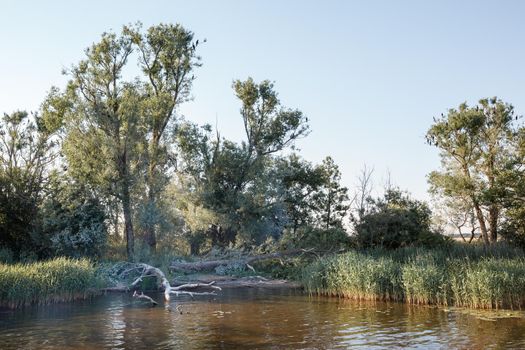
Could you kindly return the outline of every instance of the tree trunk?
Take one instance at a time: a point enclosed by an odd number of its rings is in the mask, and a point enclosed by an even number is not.
[[[491,243],[495,243],[497,240],[497,229],[499,210],[497,204],[494,203],[494,197],[491,200],[492,203],[489,207],[488,219],[490,234],[489,238]],[[489,159],[487,167],[487,175],[489,183],[489,190],[491,191],[495,188],[496,184],[495,173],[495,154],[497,149],[496,145],[492,145],[489,149]],[[497,141],[494,142],[497,144]]]
[[[149,218],[148,219],[144,231],[144,239],[145,243],[149,246],[152,251],[156,251],[157,239],[156,241],[155,222]],[[154,190],[150,187],[148,195],[148,210],[152,211],[156,211],[156,198]],[[155,215],[157,213],[149,213]],[[148,185],[152,187],[152,184]]]
[[[122,201],[123,212],[124,216],[125,232],[127,251],[128,260],[132,260],[134,253],[134,233],[132,221],[131,207],[131,203],[129,191],[129,186],[128,188],[127,184],[123,186]]]
[[[475,227],[472,227],[471,230],[471,234],[470,238],[468,242],[470,244],[473,240],[475,237]]]
[[[485,221],[482,211],[478,203],[474,199],[473,203],[474,202],[473,204],[480,227],[481,232],[483,240],[486,245],[490,244],[489,238]]]
[[[325,229],[328,230],[330,227],[331,212],[332,198],[331,183],[329,182],[328,200],[327,207],[327,216],[326,225]]]
[[[492,243],[497,243],[498,229],[497,227],[498,223],[499,209],[494,204],[489,210],[489,216],[490,242]]]
[[[158,150],[159,136],[154,135],[152,142],[152,149],[150,150],[148,171],[146,180],[148,188],[148,210],[150,211],[150,215],[156,216],[156,207],[157,201],[155,187],[156,176],[155,175],[157,165],[156,161],[156,157],[158,157]],[[155,219],[148,218],[143,234],[145,243],[149,246],[152,251],[156,251],[157,239],[156,241],[155,223]]]
[[[471,197],[472,202],[480,227],[482,237],[485,245],[489,245],[490,243],[489,239],[486,225],[485,220],[483,213],[474,193],[471,193],[470,197]],[[463,169],[464,173],[469,180],[471,179],[470,171],[467,164],[463,164]]]
[[[194,256],[198,256],[200,252],[200,245],[201,245],[199,241],[195,240],[190,240],[190,255]]]

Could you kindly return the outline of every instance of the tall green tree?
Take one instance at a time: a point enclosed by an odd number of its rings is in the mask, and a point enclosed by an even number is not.
[[[86,57],[69,71],[70,80],[66,91],[63,95],[63,105],[68,105],[64,118],[66,133],[63,149],[67,159],[70,173],[80,181],[88,183],[105,191],[118,198],[122,206],[128,257],[132,259],[134,248],[134,240],[132,191],[138,171],[139,163],[138,159],[139,149],[144,137],[140,109],[143,93],[137,83],[126,81],[123,76],[126,65],[133,50],[133,38],[125,33],[118,35],[114,33],[105,33],[99,41],[86,50]]]
[[[140,27],[125,27],[124,32],[131,36],[136,47],[139,60],[139,65],[145,77],[144,81],[145,97],[142,102],[143,124],[145,131],[144,161],[146,165],[145,173],[146,195],[146,216],[144,224],[144,240],[154,250],[157,242],[155,227],[158,223],[159,210],[158,199],[167,184],[169,169],[172,165],[173,157],[170,153],[172,146],[172,132],[176,124],[176,113],[179,106],[190,98],[191,87],[195,77],[193,73],[195,68],[200,66],[200,57],[195,54],[200,40],[194,40],[194,34],[178,24],[160,24],[149,28],[145,34],[141,32]]]
[[[237,81],[232,85],[241,103],[241,115],[247,139],[239,144],[222,138],[218,134],[213,138],[209,125],[202,128],[189,124],[180,129],[178,142],[184,170],[195,180],[194,188],[197,193],[201,205],[216,213],[221,222],[210,223],[208,231],[214,244],[222,246],[234,242],[240,232],[251,232],[251,238],[257,236],[256,232],[273,232],[272,226],[278,225],[283,212],[282,201],[276,200],[277,192],[272,157],[291,145],[299,138],[307,134],[308,130],[307,120],[300,111],[282,107],[272,83],[267,80],[257,84],[250,78],[245,81]]]
[[[498,237],[498,231],[503,213],[505,199],[508,195],[506,184],[508,177],[507,169],[516,152],[516,138],[519,128],[516,123],[516,118],[512,105],[495,98],[480,100],[478,105],[470,107],[465,103],[461,104],[458,109],[450,109],[447,114],[435,120],[426,136],[428,143],[439,148],[442,166],[441,170],[432,172],[429,176],[429,181],[433,192],[446,197],[461,199],[468,198],[474,210],[485,243],[496,242]]]

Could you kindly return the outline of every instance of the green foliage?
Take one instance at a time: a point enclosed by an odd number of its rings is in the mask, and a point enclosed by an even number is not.
[[[371,201],[370,212],[364,215],[356,226],[356,236],[359,246],[364,248],[381,247],[392,249],[414,245],[424,245],[431,246],[445,243],[445,238],[438,233],[433,231],[431,227],[431,211],[426,203],[410,198],[408,194],[402,192],[396,189],[391,189],[386,192],[383,198]]]
[[[145,130],[145,135],[140,152],[144,164],[146,193],[143,199],[144,205],[149,213],[148,220],[142,222],[142,230],[144,239],[152,249],[156,249],[157,237],[156,231],[162,223],[162,209],[161,195],[169,180],[171,171],[174,167],[173,145],[171,137],[172,130],[178,128],[178,122],[175,116],[180,105],[190,99],[191,88],[195,77],[193,73],[194,69],[200,66],[200,57],[195,54],[200,40],[194,40],[193,33],[178,24],[160,24],[149,28],[143,35],[138,28],[125,27],[123,32],[131,37],[139,53],[139,65],[146,79],[143,84],[144,92],[141,97],[141,125]]]
[[[382,250],[354,251],[339,255],[325,257],[305,267],[303,273],[303,280],[306,290],[310,293],[332,295],[357,299],[376,300],[398,300],[413,304],[454,305],[462,307],[485,308],[521,308],[525,306],[525,253],[521,250],[503,245],[495,245],[490,249],[479,246],[456,245],[447,250],[435,249],[408,248],[391,251]]]
[[[48,176],[49,167],[56,157],[56,141],[52,132],[45,124],[45,119],[36,114],[30,115],[28,113],[19,111],[11,114],[4,114],[0,126],[0,245],[9,248],[17,258],[26,250],[40,253],[41,248],[39,244],[36,220],[43,193],[43,188]]]
[[[465,103],[461,104],[458,109],[450,109],[446,116],[436,119],[427,133],[427,142],[439,148],[441,157],[442,169],[431,173],[428,177],[432,192],[436,195],[460,203],[467,203],[466,208],[473,208],[485,243],[496,242],[501,223],[505,221],[505,212],[511,202],[515,202],[517,179],[523,177],[522,165],[524,158],[520,151],[520,136],[523,132],[523,127],[516,122],[513,106],[495,98],[482,99],[476,107],[470,107]],[[523,206],[523,199],[519,199],[519,205]]]
[[[84,257],[99,257],[104,254],[107,240],[106,217],[104,209],[99,200],[78,184],[57,180],[51,185],[50,194],[45,200],[41,211],[42,219],[42,236],[47,238],[49,243],[49,254],[55,256]]]
[[[8,248],[7,248],[3,247],[5,248],[0,248],[0,263],[3,263],[8,264],[13,263],[14,259],[13,252]]]
[[[139,156],[144,137],[144,131],[141,118],[141,103],[143,95],[140,85],[137,81],[125,81],[123,74],[129,58],[134,49],[133,38],[124,30],[122,34],[104,33],[99,42],[95,43],[85,51],[85,58],[76,65],[68,72],[70,79],[66,90],[62,95],[61,106],[66,105],[66,109],[56,108],[63,121],[65,132],[63,151],[67,159],[71,176],[83,184],[87,184],[99,190],[104,196],[118,198],[122,206],[129,257],[133,256],[134,234],[132,216],[132,191],[136,188],[140,167]]]
[[[355,244],[353,240],[343,228],[332,228],[328,229],[316,228],[306,226],[301,228],[294,232],[290,230],[286,231],[280,241],[281,245],[289,249],[300,248],[313,248],[320,251],[336,251],[345,250],[351,247]]]
[[[314,209],[316,213],[318,221],[318,226],[326,229],[343,227],[343,219],[347,214],[349,207],[348,202],[349,198],[347,193],[348,191],[346,187],[340,186],[341,174],[338,167],[331,157],[326,157],[321,164],[320,168],[322,179],[322,184],[312,197]]]
[[[512,243],[525,249],[525,207],[516,205],[515,207],[508,209],[510,210],[506,213],[507,219],[503,224],[501,231],[502,236],[507,240]]]
[[[249,246],[263,242],[268,236],[279,237],[287,221],[284,201],[285,195],[282,190],[282,176],[276,163],[275,154],[294,144],[295,140],[307,134],[308,130],[307,120],[301,112],[282,107],[272,84],[268,80],[257,84],[250,77],[247,81],[234,81],[234,90],[241,103],[241,114],[246,134],[246,140],[239,144],[220,137],[218,133],[214,139],[211,134],[211,126],[199,127],[187,122],[178,131],[178,143],[184,176],[179,178],[186,183],[187,194],[182,204],[189,229],[193,232],[206,232],[213,246],[225,247],[235,244]],[[209,220],[196,231],[195,216],[188,208],[198,209],[200,214],[206,214]]]
[[[318,222],[315,217],[314,212],[317,208],[313,200],[314,197],[324,183],[325,178],[323,170],[320,166],[315,166],[304,160],[298,155],[294,153],[286,157],[280,157],[275,160],[275,169],[276,177],[280,179],[279,184],[284,206],[288,220],[287,226],[293,232],[302,227],[314,224]]]
[[[89,260],[73,260],[65,258],[58,258],[53,260],[28,264],[18,264],[12,265],[0,264],[0,307],[16,308],[34,304],[43,304],[88,298],[96,294],[102,282],[97,278],[94,267]]]

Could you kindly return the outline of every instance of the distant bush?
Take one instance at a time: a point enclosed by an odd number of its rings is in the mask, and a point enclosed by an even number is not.
[[[440,245],[446,242],[446,238],[431,228],[431,211],[426,203],[410,198],[409,195],[398,190],[388,190],[383,199],[371,200],[371,210],[363,216],[356,226],[356,237],[359,246],[363,248],[383,247],[389,249],[393,249],[415,245],[432,246]]]

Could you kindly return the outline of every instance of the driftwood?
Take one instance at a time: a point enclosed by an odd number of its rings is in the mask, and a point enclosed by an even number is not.
[[[216,291],[221,291],[220,287],[214,285],[214,281],[207,283],[190,283],[179,285],[175,287],[171,286],[163,271],[150,265],[142,263],[139,263],[119,274],[121,277],[137,270],[140,270],[140,276],[135,279],[129,286],[122,286],[107,288],[104,291],[113,291],[124,292],[136,289],[143,278],[150,276],[155,276],[164,290],[164,297],[166,301],[169,301],[171,295],[189,295],[192,297],[198,295],[216,295]],[[150,302],[155,303],[153,299],[143,293],[139,294],[135,291],[133,297],[150,301]],[[211,292],[201,292],[189,291],[186,289],[195,289],[197,288],[205,288],[215,290]]]
[[[289,257],[306,253],[316,254],[313,250],[299,249],[266,254],[242,257],[234,259],[228,259],[204,261],[192,262],[173,262],[169,267],[171,271],[184,272],[199,272],[212,270],[219,266],[224,266],[237,264],[244,265],[251,270],[255,272],[255,270],[251,264],[259,261],[275,259],[282,259]]]

